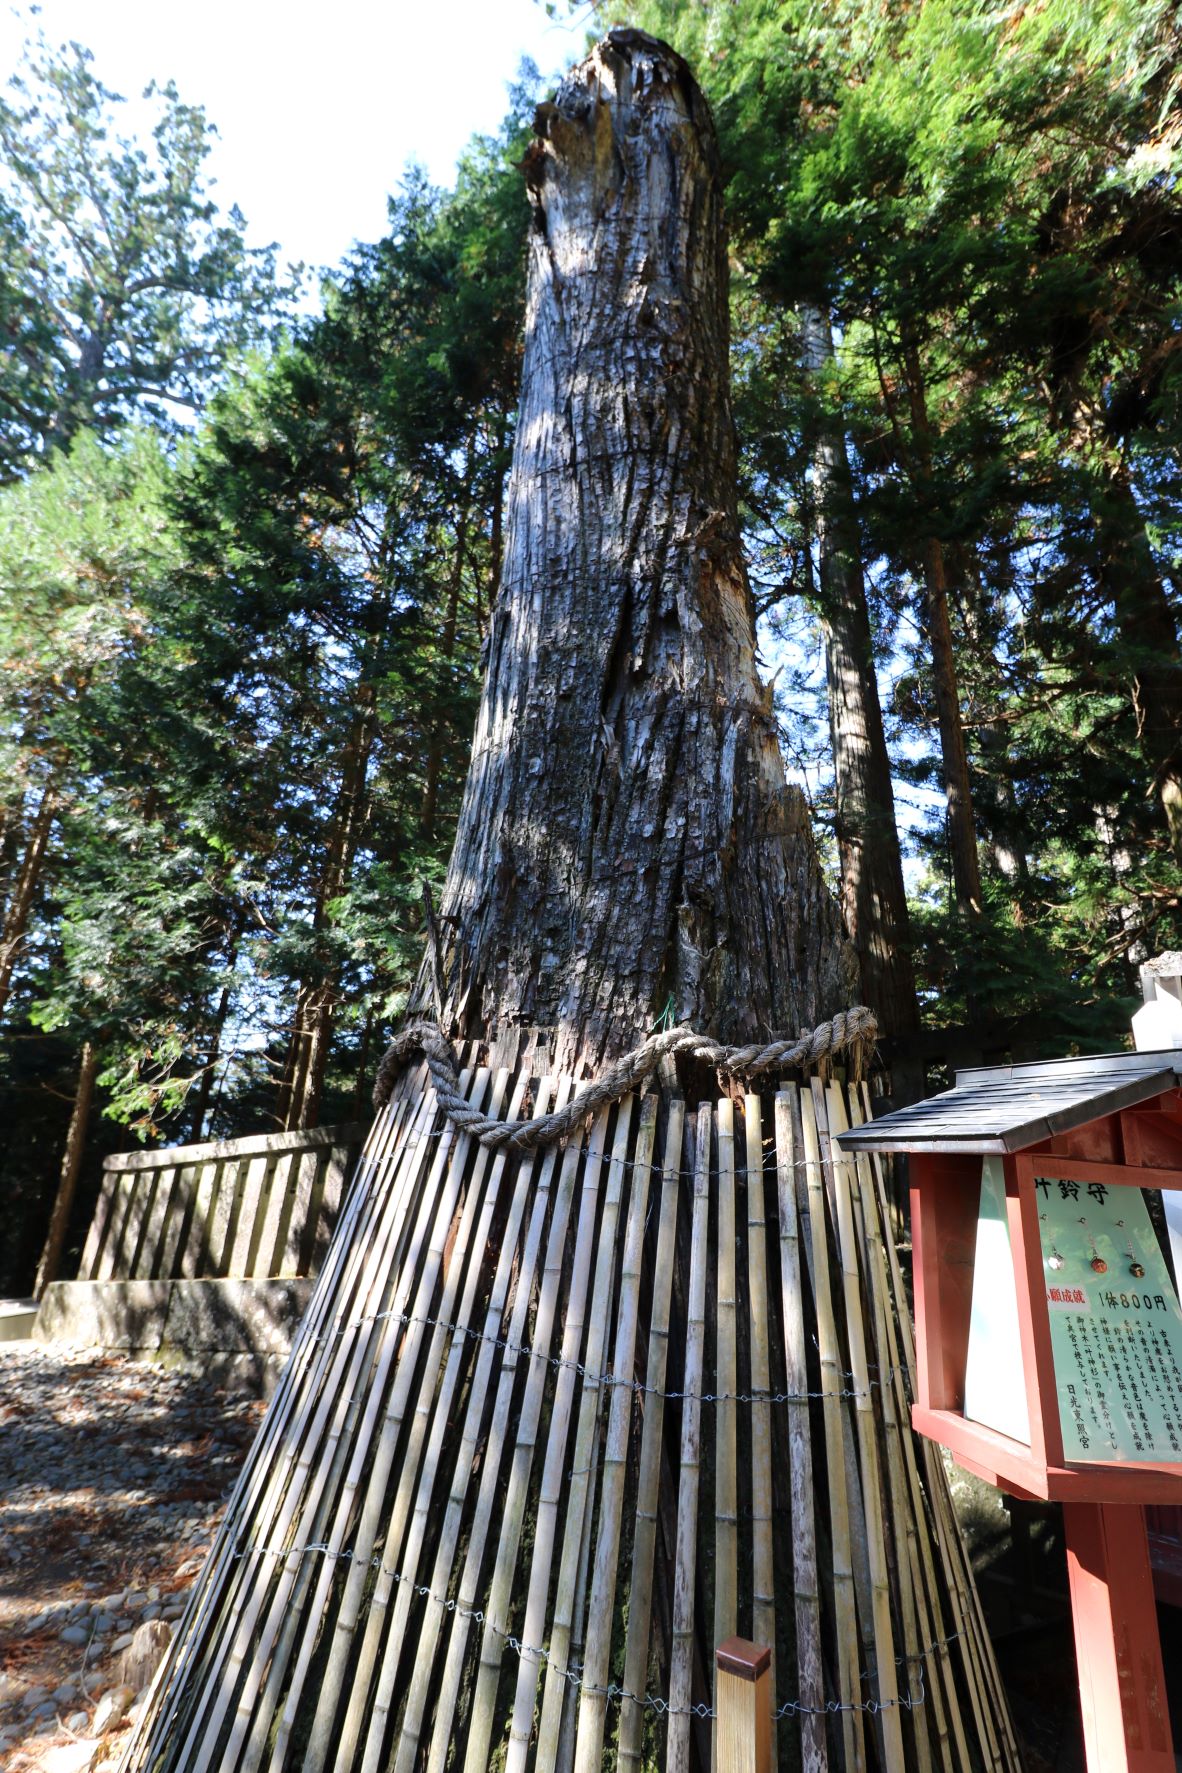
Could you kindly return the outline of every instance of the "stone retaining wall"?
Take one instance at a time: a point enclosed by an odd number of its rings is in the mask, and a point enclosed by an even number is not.
[[[269,1392],[289,1349],[295,1327],[307,1305],[314,1282],[310,1279],[128,1280],[57,1282],[46,1289],[32,1330],[35,1341],[75,1347],[113,1349],[247,1384]]]

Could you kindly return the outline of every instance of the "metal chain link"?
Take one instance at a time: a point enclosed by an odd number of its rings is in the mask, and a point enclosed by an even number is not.
[[[759,1403],[776,1404],[821,1401],[831,1397],[857,1399],[869,1394],[849,1386],[835,1392],[776,1392],[761,1390],[746,1392],[703,1393],[680,1390],[667,1390],[611,1372],[594,1373],[584,1363],[559,1355],[544,1355],[528,1345],[489,1335],[479,1328],[433,1316],[387,1311],[363,1315],[310,1340],[319,1345],[344,1334],[347,1330],[385,1321],[395,1321],[406,1327],[414,1326],[438,1328],[502,1351],[542,1361],[556,1369],[572,1371],[590,1385],[605,1388],[626,1388],[638,1395],[649,1395],[672,1401]],[[880,1389],[907,1369],[896,1365],[869,1382],[869,1390]],[[840,1369],[839,1377],[850,1380],[855,1375]]]
[[[465,1606],[458,1598],[438,1595],[426,1584],[416,1582],[408,1575],[384,1565],[377,1553],[368,1560],[369,1567],[410,1588],[412,1593],[433,1602],[445,1611],[491,1629],[511,1651],[540,1665],[547,1665],[580,1692],[612,1701],[633,1703],[657,1715],[683,1715],[708,1721],[717,1718],[716,1709],[705,1700],[678,1707],[661,1695],[638,1694],[617,1683],[597,1684],[584,1681],[582,1664],[561,1665],[542,1645],[528,1645],[515,1635],[492,1623],[481,1608]],[[777,1721],[789,1716],[832,1715],[848,1712],[863,1712],[873,1716],[892,1708],[915,1710],[927,1703],[923,1664],[929,1656],[957,1640],[962,1635],[958,1630],[930,1643],[912,1656],[903,1655],[896,1658],[898,1666],[914,1661],[919,1663],[919,1691],[887,1700],[829,1700],[817,1707],[795,1699],[783,1702],[772,1715]],[[306,1546],[281,1549],[266,1547],[236,1547],[231,1555],[237,1560],[248,1557],[272,1557],[279,1560],[320,1554],[336,1561],[355,1561],[352,1550],[335,1551],[325,1543],[312,1543]]]

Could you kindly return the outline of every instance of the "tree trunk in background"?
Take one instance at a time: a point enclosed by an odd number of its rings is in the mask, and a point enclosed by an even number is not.
[[[454,656],[466,544],[468,519],[467,502],[470,497],[470,466],[464,489],[465,508],[457,521],[454,553],[439,647],[440,656],[450,663]],[[444,751],[442,714],[436,711],[426,764],[424,790],[420,808],[419,827],[424,836],[433,836],[437,816],[439,783]]]
[[[983,891],[949,610],[947,568],[943,543],[934,533],[920,539],[920,560],[947,808],[950,855],[955,896],[961,914],[972,920],[983,914]],[[932,501],[933,469],[925,386],[917,348],[910,344],[903,350],[916,468],[930,508]]]
[[[1104,480],[1103,508],[1093,512],[1100,549],[1102,581],[1112,600],[1117,628],[1132,668],[1130,694],[1139,732],[1153,776],[1150,791],[1159,800],[1173,854],[1182,864],[1182,665],[1176,624],[1126,469],[1123,464]]]
[[[823,416],[813,447],[813,488],[819,560],[820,603],[835,776],[835,822],[841,869],[841,896],[846,928],[858,956],[863,998],[878,1016],[880,1033],[903,1043],[918,1031],[920,1021],[910,945],[909,923],[889,761],[882,718],[850,470],[843,433]],[[820,378],[834,354],[828,315],[805,305],[800,311],[805,367],[812,378]],[[921,1065],[893,1064],[893,1072],[908,1070],[907,1081],[895,1078],[895,1100],[920,1094]]]
[[[372,678],[378,653],[380,621],[388,600],[384,591],[374,597],[367,623],[371,637],[365,652],[356,693],[357,704],[342,757],[340,778],[330,826],[323,867],[313,907],[313,929],[324,932],[329,926],[331,905],[345,890],[364,819],[369,765],[377,732],[375,700]],[[281,1131],[303,1130],[317,1126],[339,985],[335,976],[301,981],[275,1114]]]
[[[980,781],[975,805],[983,812],[984,847],[994,873],[1016,889],[1010,908],[1016,924],[1025,922],[1025,909],[1018,893],[1029,884],[1029,866],[1022,811],[1018,804],[1009,767],[1008,729],[996,694],[977,712],[976,723]],[[992,655],[1000,625],[989,605],[990,593],[985,584],[973,549],[963,544],[954,548],[957,575],[965,591],[961,616],[973,652],[979,660]]]
[[[58,1275],[85,1148],[86,1133],[97,1069],[97,1054],[92,1043],[86,1042],[82,1048],[76,1092],[53,1210],[34,1285],[34,1295],[38,1300]]]
[[[45,787],[27,838],[23,861],[9,900],[0,935],[0,1016],[2,1016],[10,993],[12,977],[24,938],[28,920],[57,808],[57,797],[51,787]]]
[[[221,989],[210,1033],[206,1060],[195,1095],[189,1135],[191,1142],[199,1143],[202,1139],[216,1072],[221,1052],[221,1042],[231,998],[231,988],[228,984]],[[229,969],[232,975],[235,957],[233,953],[229,958]]]
[[[525,169],[533,207],[521,404],[509,490],[501,592],[491,620],[487,674],[457,837],[440,911],[446,1023],[455,1037],[518,1024],[556,1031],[555,1064],[596,1066],[640,1040],[663,1011],[727,1039],[811,1025],[857,995],[852,958],[819,868],[802,795],[786,785],[769,694],[756,676],[752,606],[740,544],[728,383],[727,271],[713,127],[703,100],[681,59],[638,32],[617,29],[564,81],[553,104],[541,106]]]

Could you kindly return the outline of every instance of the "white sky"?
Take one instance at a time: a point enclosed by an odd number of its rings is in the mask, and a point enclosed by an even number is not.
[[[354,240],[376,241],[386,230],[386,198],[409,160],[421,160],[437,183],[449,183],[456,158],[471,134],[496,130],[507,109],[506,90],[525,54],[546,74],[560,72],[580,55],[589,25],[589,7],[551,21],[539,0],[378,0],[197,0],[41,0],[40,22],[50,43],[75,39],[94,51],[94,70],[105,85],[133,100],[149,82],[174,79],[182,99],[202,105],[221,136],[207,165],[217,181],[213,194],[223,211],[236,202],[247,218],[251,245],[279,242],[283,258],[317,266],[336,264]],[[29,26],[28,11],[0,4],[0,83],[13,71]],[[136,126],[129,104],[128,133]]]

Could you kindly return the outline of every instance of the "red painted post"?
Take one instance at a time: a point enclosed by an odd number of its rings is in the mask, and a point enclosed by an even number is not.
[[[1175,1769],[1143,1507],[1135,1504],[1064,1503],[1063,1509],[1086,1758],[1089,1773],[1175,1773]]]

